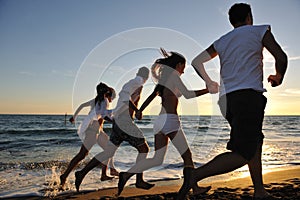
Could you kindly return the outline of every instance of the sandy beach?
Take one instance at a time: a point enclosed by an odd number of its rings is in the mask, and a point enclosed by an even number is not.
[[[116,198],[117,188],[103,189],[92,191],[82,191],[78,193],[74,191],[61,194],[55,197],[20,197],[8,198],[11,200],[18,200],[26,198],[31,200],[44,199],[54,199],[58,200],[69,199],[83,200],[106,199],[106,200],[121,199],[135,200],[140,199],[173,199],[176,195],[182,182],[182,178],[181,180],[159,181],[155,182],[156,186],[148,191],[146,190],[138,189],[133,185],[126,186],[121,196],[117,197]],[[264,182],[267,190],[274,196],[283,199],[294,199],[292,200],[300,199],[300,167],[278,169],[274,171],[264,174]],[[250,177],[246,177],[244,178],[240,178],[221,181],[217,181],[201,184],[201,186],[206,186],[210,185],[212,188],[208,193],[200,195],[194,196],[190,194],[187,199],[253,199],[253,189]]]

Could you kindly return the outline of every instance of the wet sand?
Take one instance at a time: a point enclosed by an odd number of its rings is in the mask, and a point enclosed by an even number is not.
[[[157,185],[149,190],[136,189],[134,185],[130,185],[125,187],[120,197],[116,197],[117,188],[103,189],[91,191],[82,191],[78,193],[74,191],[66,192],[55,197],[22,197],[8,198],[11,200],[30,199],[28,200],[47,199],[52,199],[61,200],[65,199],[88,200],[103,199],[107,200],[120,199],[132,200],[145,199],[152,199],[156,200],[173,199],[175,198],[183,180],[182,179],[178,180],[162,181],[153,182]],[[189,194],[187,198],[192,200],[201,199],[214,199],[219,200],[226,199],[253,199],[253,186],[250,177],[246,177],[244,178],[240,178],[228,180],[209,182],[202,185],[200,181],[198,184],[202,186],[212,186],[211,190],[205,194],[199,195],[195,195]],[[300,199],[300,167],[295,167],[291,168],[279,169],[278,170],[264,174],[264,181],[267,191],[274,196],[283,199],[289,199],[296,200]]]

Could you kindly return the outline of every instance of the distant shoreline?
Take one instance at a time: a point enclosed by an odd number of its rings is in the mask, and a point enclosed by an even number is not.
[[[53,116],[65,116],[65,114],[42,114],[36,113],[38,114],[32,113],[33,114],[27,113],[23,113],[19,114],[15,113],[9,114],[11,113],[0,113],[0,115],[7,115],[24,116],[48,116],[46,115]],[[277,115],[265,115],[265,117],[299,117],[300,115],[300,114],[295,114],[287,115],[289,114],[283,115],[279,115],[279,114]],[[222,115],[179,115],[182,116],[188,116],[195,117],[193,116],[206,117],[222,117]],[[144,115],[144,117],[151,116],[159,116],[157,115]],[[72,116],[73,113],[68,114],[67,112],[67,116]],[[80,116],[87,116],[85,115],[77,115]]]

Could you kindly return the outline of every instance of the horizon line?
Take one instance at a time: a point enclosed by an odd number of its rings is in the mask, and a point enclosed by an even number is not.
[[[53,113],[0,113],[0,115],[52,115],[65,116],[65,114],[67,114],[67,116],[71,116],[74,114],[70,114],[66,113],[64,114],[60,113],[59,114]],[[179,116],[223,116],[220,114],[197,114],[199,115],[191,114],[179,114]],[[264,116],[300,116],[300,114],[267,114]],[[142,116],[157,116],[160,114],[154,115],[152,115],[146,114]],[[87,114],[83,114],[81,115],[77,115],[80,116],[87,116]]]

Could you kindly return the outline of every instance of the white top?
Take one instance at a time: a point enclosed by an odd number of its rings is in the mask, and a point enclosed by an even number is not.
[[[116,107],[113,112],[114,117],[116,117],[121,114],[125,111],[127,110],[129,111],[128,104],[129,100],[132,100],[134,102],[140,95],[140,93],[134,93],[137,89],[141,87],[145,82],[145,81],[142,77],[138,76],[137,76],[133,79],[132,79],[123,85],[123,86],[119,94],[119,98]],[[127,113],[129,114],[129,112]]]
[[[268,29],[270,29],[270,25],[262,25],[258,26],[248,25],[243,25],[245,26],[238,27],[223,36],[217,40],[213,43],[214,47],[218,54],[220,59],[221,70],[220,72],[221,76],[220,87],[220,96],[237,90],[246,89],[253,89],[260,92],[264,92],[266,91],[263,87],[263,63],[262,61],[263,57],[262,52],[263,48],[262,41],[263,37]]]
[[[95,120],[106,117],[112,118],[112,110],[108,110],[109,102],[107,98],[104,98],[103,102],[102,100],[99,106],[98,102],[95,106],[95,99],[93,99],[81,105],[76,111],[74,115],[74,119],[83,107],[86,107],[88,104],[91,108],[91,109],[89,113],[84,119],[80,125],[78,129],[78,133],[82,139],[83,138],[86,136],[84,134],[90,124]],[[86,106],[81,106],[84,105]]]
[[[112,110],[109,110],[109,100],[107,98],[103,98],[105,99],[100,103],[100,105],[97,103],[95,107],[95,113],[97,117],[97,119],[108,117],[108,118],[112,119]]]

